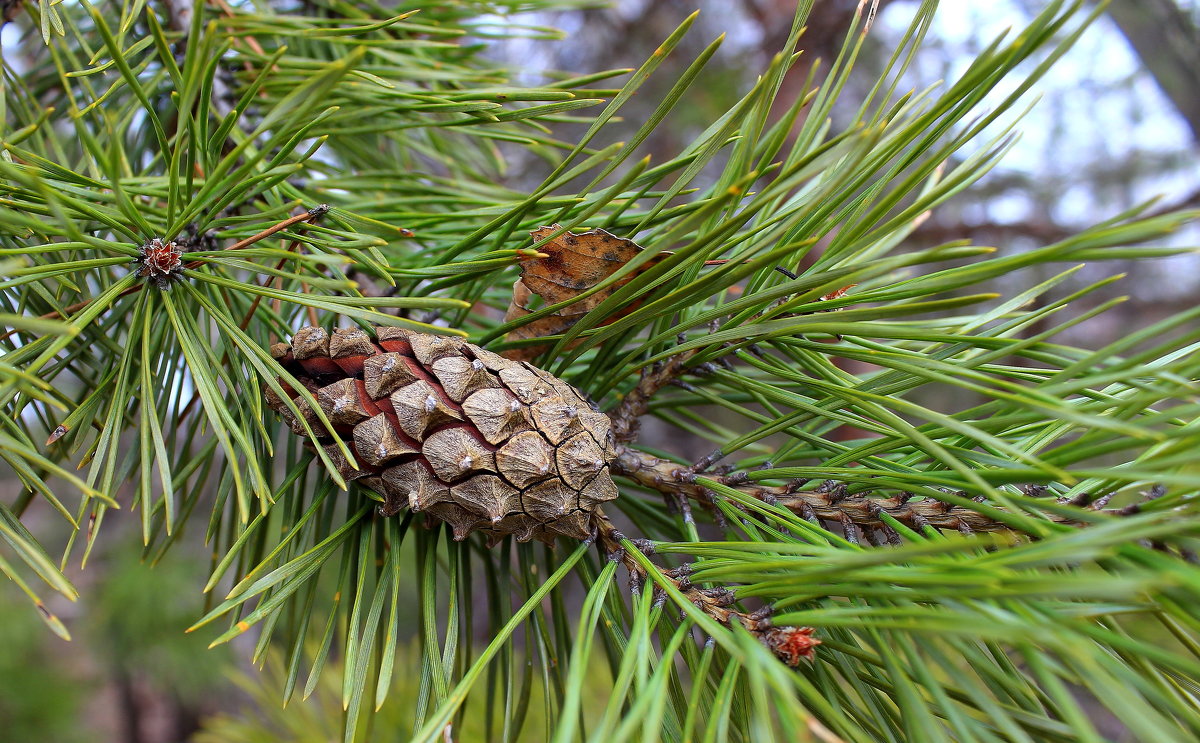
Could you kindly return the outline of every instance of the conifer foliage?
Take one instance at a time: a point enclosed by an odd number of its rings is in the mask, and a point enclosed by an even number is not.
[[[1049,2],[1031,23],[982,49],[960,78],[924,91],[899,86],[938,3],[914,4],[912,25],[868,94],[852,101],[846,83],[870,30],[866,3],[841,48],[794,96],[783,83],[804,47],[803,24],[821,4],[800,0],[787,41],[748,91],[679,152],[643,157],[640,145],[687,100],[722,40],[690,60],[628,141],[611,141],[610,126],[690,31],[689,16],[639,69],[548,76],[537,86],[487,60],[488,41],[502,34],[555,43],[552,29],[520,25],[521,11],[570,6],[572,2],[27,2],[4,5],[24,35],[3,51],[3,150],[0,154],[1,457],[23,486],[19,498],[0,504],[0,569],[60,636],[69,632],[44,595],[77,596],[65,567],[84,565],[98,540],[138,536],[148,559],[201,540],[213,556],[207,591],[211,610],[191,628],[218,643],[249,635],[255,659],[282,657],[283,699],[297,706],[339,668],[344,740],[449,740],[466,727],[506,741],[538,728],[558,740],[1010,741],[1193,740],[1200,737],[1200,571],[1197,567],[1200,308],[1155,321],[1098,350],[1061,344],[1056,335],[1109,308],[1080,277],[1079,264],[1175,254],[1158,242],[1196,214],[1127,212],[1061,241],[1018,253],[959,241],[917,250],[910,239],[927,213],[976,181],[1006,153],[1027,91],[1102,10],[1083,0]],[[552,255],[560,237],[604,233],[641,246],[563,297],[539,296],[529,266]],[[699,461],[639,432],[646,418],[708,443]],[[989,292],[988,281],[1048,263],[1062,272],[1010,296]],[[393,680],[412,637],[420,646],[418,693],[399,697]],[[394,703],[412,707],[413,730],[372,730],[373,711]],[[509,507],[555,467],[545,514]],[[413,377],[385,394],[358,394],[386,377],[386,354]],[[52,515],[70,528],[64,542],[30,530],[31,514]],[[405,509],[413,492],[443,498],[442,521]],[[549,390],[543,411],[505,373]],[[394,396],[415,385],[409,421],[400,420]]]

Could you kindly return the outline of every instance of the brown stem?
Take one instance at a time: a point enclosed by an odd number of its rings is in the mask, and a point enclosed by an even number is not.
[[[727,587],[700,588],[689,579],[690,563],[668,571],[654,565],[656,575],[653,579],[642,563],[631,556],[628,547],[637,549],[648,558],[653,554],[653,544],[646,540],[629,541],[598,508],[593,514],[593,524],[596,530],[596,544],[610,560],[619,561],[629,573],[634,584],[639,586],[647,580],[670,584],[703,613],[723,625],[730,626],[735,622],[753,634],[779,657],[793,667],[803,659],[813,660],[814,648],[822,642],[813,637],[814,627],[774,626],[771,621],[772,608],[768,606],[753,612],[744,612],[735,608],[736,594]]]
[[[1003,521],[978,511],[930,498],[911,501],[905,496],[885,498],[847,493],[843,486],[799,491],[789,486],[762,485],[748,481],[743,474],[725,478],[714,476],[709,479],[764,502],[785,508],[810,521],[836,522],[842,525],[850,539],[858,538],[857,529],[863,530],[868,540],[876,540],[880,531],[888,542],[898,542],[898,534],[880,517],[885,514],[920,533],[927,525],[939,530],[952,529],[965,533],[1019,531]],[[712,503],[712,494],[688,466],[650,456],[628,447],[621,447],[612,466],[614,474],[622,475],[646,487],[675,498],[689,498],[708,505]],[[1048,513],[1044,518],[1056,523],[1082,526],[1086,523],[1060,514]],[[1101,508],[1108,502],[1104,498],[1092,504],[1094,510]]]
[[[645,413],[651,397],[663,387],[669,384],[683,374],[686,365],[700,349],[693,349],[670,357],[664,361],[644,369],[637,385],[622,400],[618,407],[610,413],[613,433],[618,442],[630,442],[636,439],[640,428],[639,417]]]
[[[330,206],[326,204],[321,204],[302,213],[288,218],[262,231],[244,239],[225,249],[228,251],[239,250],[250,246],[287,228],[300,222],[305,222],[316,219],[330,211]],[[202,261],[195,261],[185,266],[190,268],[200,265]]]
[[[650,398],[662,388],[674,382],[686,372],[687,365],[703,348],[695,348],[674,355],[647,368],[643,368],[638,384],[622,400],[618,407],[610,413],[614,436],[619,443],[627,443],[636,440],[639,430],[639,419],[647,410]],[[824,295],[819,299],[826,301],[839,299],[857,284],[849,284]],[[797,275],[777,265],[775,269],[791,279],[796,279]],[[697,367],[696,371],[712,370],[712,361]],[[789,297],[781,297],[772,304],[773,308],[789,301]],[[710,327],[710,332],[716,332],[717,325],[715,321]],[[718,264],[726,261],[706,261],[706,264]],[[717,358],[717,363],[728,363],[722,358]],[[686,342],[685,336],[680,335],[680,343]],[[800,314],[816,314],[816,310]],[[716,459],[706,462],[710,466]],[[728,348],[732,344],[724,344]]]

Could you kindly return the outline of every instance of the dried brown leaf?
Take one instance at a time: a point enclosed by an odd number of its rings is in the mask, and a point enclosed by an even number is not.
[[[546,306],[574,299],[611,276],[640,253],[643,249],[631,240],[617,237],[600,228],[582,233],[566,232],[539,247],[542,257],[532,257],[521,261],[521,277],[513,286],[513,297],[505,317],[506,322],[519,319],[533,313],[531,306],[534,295],[540,297]],[[511,331],[506,337],[507,341],[544,337],[563,333],[641,272],[635,271],[620,281],[574,302],[550,315],[535,320]],[[504,351],[506,357],[517,360],[531,360],[546,350],[549,344],[538,344]],[[562,228],[556,224],[531,231],[535,241],[539,241]],[[602,324],[607,324],[634,310],[640,302],[632,302],[606,318]],[[662,254],[643,265],[640,270],[645,270],[667,254]]]

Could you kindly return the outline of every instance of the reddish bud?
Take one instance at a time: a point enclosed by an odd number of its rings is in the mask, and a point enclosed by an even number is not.
[[[797,667],[802,659],[813,661],[815,655],[815,647],[822,644],[820,640],[814,637],[815,627],[802,627],[786,626],[769,628],[762,635],[762,642],[787,664],[792,667]]]
[[[177,280],[182,276],[183,268],[181,257],[183,251],[175,241],[164,241],[160,238],[153,238],[141,247],[139,256],[133,261],[139,265],[136,274],[155,284],[159,289],[166,289],[172,281]]]

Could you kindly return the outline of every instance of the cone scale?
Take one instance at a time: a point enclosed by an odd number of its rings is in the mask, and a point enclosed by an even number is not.
[[[536,538],[550,543],[558,535],[584,540],[590,535],[591,515],[598,505],[618,496],[609,470],[616,451],[608,417],[597,411],[572,386],[527,363],[509,360],[456,338],[424,334],[398,328],[376,327],[374,338],[362,330],[307,327],[296,332],[291,343],[274,344],[271,354],[311,393],[354,458],[356,466],[347,461],[314,412],[285,379],[280,381],[319,438],[318,442],[347,481],[354,480],[385,497],[379,513],[390,516],[406,508],[447,522],[459,541],[477,530],[496,540],[508,534],[523,542]],[[268,391],[267,402],[296,433],[304,435],[304,425],[279,397]]]

